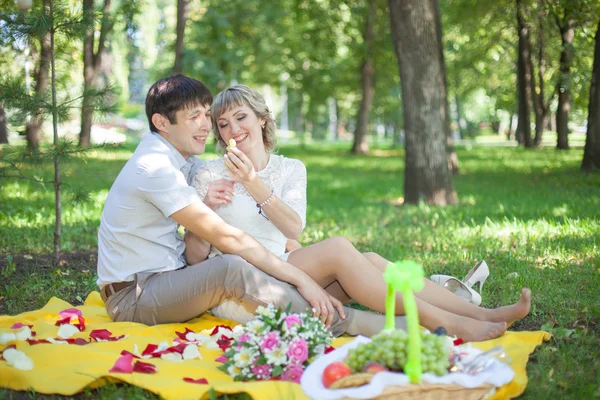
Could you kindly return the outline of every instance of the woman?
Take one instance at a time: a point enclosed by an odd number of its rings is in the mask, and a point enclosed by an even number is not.
[[[261,95],[246,86],[238,85],[217,94],[211,108],[214,129],[220,147],[225,148],[232,138],[236,142],[221,159],[209,161],[197,174],[193,182],[201,198],[227,222],[246,231],[277,255],[303,270],[332,295],[344,303],[352,299],[376,311],[385,312],[386,283],[381,275],[389,261],[374,253],[360,253],[346,238],[336,237],[289,252],[285,250],[287,240],[297,240],[305,226],[306,204],[306,170],[302,162],[270,153],[275,145],[275,123]],[[503,334],[509,324],[529,314],[531,292],[523,288],[520,300],[515,304],[495,309],[486,309],[474,305],[426,279],[424,289],[416,294],[420,324],[431,330],[444,325],[449,335],[455,335],[469,341],[489,340]],[[219,253],[217,249],[195,244],[199,240],[186,237],[188,244],[188,262],[195,263]],[[366,313],[364,325],[379,324],[376,313]],[[405,314],[401,296],[397,296],[396,310],[398,315]]]

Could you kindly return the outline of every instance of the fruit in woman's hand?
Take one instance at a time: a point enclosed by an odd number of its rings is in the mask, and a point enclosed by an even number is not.
[[[323,385],[328,388],[336,381],[342,378],[351,374],[352,372],[351,368],[343,362],[333,362],[326,367],[323,373],[322,380]]]
[[[364,366],[363,371],[363,372],[375,374],[379,372],[388,371],[388,369],[384,366],[379,363],[375,362],[369,362]]]
[[[229,138],[227,149],[226,147],[226,151],[228,151],[232,148],[236,147],[237,143],[236,142],[232,137],[230,140]]]

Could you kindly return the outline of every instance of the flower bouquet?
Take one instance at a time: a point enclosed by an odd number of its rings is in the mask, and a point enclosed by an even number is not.
[[[285,311],[270,305],[266,307],[259,306],[256,311],[256,318],[248,323],[234,327],[232,344],[219,359],[225,363],[218,368],[233,377],[235,381],[270,380],[281,380],[299,383],[304,370],[313,359],[325,353],[331,342],[332,336],[323,323],[308,310],[300,314],[289,313],[291,303]]]

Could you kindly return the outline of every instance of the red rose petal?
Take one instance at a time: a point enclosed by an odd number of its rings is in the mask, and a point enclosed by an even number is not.
[[[181,340],[186,341],[187,341],[186,336],[188,333],[195,333],[194,331],[186,327],[185,328],[185,332],[178,332],[176,331],[175,333]]]
[[[90,331],[90,337],[96,341],[101,340],[109,340],[112,335],[112,333],[106,329],[99,329],[95,330]]]
[[[36,340],[32,339],[26,339],[27,342],[31,345],[36,345],[38,344],[51,343],[45,339]],[[62,340],[61,338],[60,340]]]
[[[127,355],[131,355],[133,357],[137,359],[140,359],[140,357],[126,350],[123,350],[120,354],[123,356]]]
[[[85,339],[81,338],[67,338],[69,339],[64,339],[66,340],[68,344],[82,345],[86,345],[90,343],[92,341],[86,341]]]
[[[133,369],[133,356],[129,354],[127,354],[118,358],[114,365],[109,371],[109,372],[120,373],[132,373]]]
[[[155,353],[158,348],[158,345],[154,344],[148,344],[147,346],[142,353],[142,356],[146,356],[150,355],[151,356]]]
[[[224,335],[222,335],[220,339],[216,342],[219,347],[222,351],[226,351],[231,345],[231,343],[232,339],[227,337]]]
[[[140,361],[136,361],[134,365],[133,366],[133,371],[135,372],[148,374],[152,374],[157,372],[157,367],[156,365]]]
[[[79,310],[75,308],[69,308],[59,312],[59,318],[62,319],[74,317],[81,317],[83,313]]]
[[[112,336],[111,332],[105,329],[101,329],[97,330],[93,330],[90,334],[90,337],[96,341],[98,342],[101,341],[117,341],[125,337],[125,335],[116,336]]]
[[[231,331],[232,331],[232,328],[230,326],[222,325],[218,325],[214,327],[210,335],[212,336],[217,333],[219,328],[223,328],[228,330]]]
[[[206,378],[195,379],[187,377],[182,378],[185,382],[197,384],[208,384],[208,382]]]
[[[456,346],[460,345],[464,343],[464,340],[461,338],[457,338],[457,339],[453,341],[454,346]]]
[[[26,324],[20,323],[15,323],[12,327],[11,325],[11,329],[17,329],[21,328],[25,326],[28,326],[31,330],[33,327],[33,325]]]
[[[325,349],[324,354],[327,354],[335,350],[336,349],[332,346],[329,346]]]
[[[226,363],[228,360],[228,358],[223,355],[222,355],[216,359],[214,360],[217,362]]]
[[[78,331],[84,331],[85,329],[85,320],[84,318],[80,316],[76,316],[77,323],[72,323],[73,321],[74,320],[70,317],[66,317],[58,320],[55,324],[55,326],[59,326],[65,324],[71,324],[75,326],[80,330]]]

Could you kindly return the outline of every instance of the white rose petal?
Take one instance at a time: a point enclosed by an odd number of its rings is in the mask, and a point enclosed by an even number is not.
[[[2,354],[3,358],[7,361],[7,363],[11,364],[18,355],[19,351],[13,348],[6,348]]]
[[[68,342],[63,340],[55,340],[54,338],[50,338],[50,337],[46,339],[49,343],[54,344],[68,344]]]
[[[23,326],[17,331],[15,335],[17,340],[20,340],[24,341],[28,339],[32,338],[32,334],[31,329],[27,326]]]
[[[171,347],[171,345],[166,341],[161,341],[158,346],[158,348],[154,351],[156,352],[160,352],[165,350]]]
[[[72,337],[75,334],[79,332],[79,329],[73,325],[69,324],[64,324],[59,327],[58,331],[57,336],[63,339],[67,339]]]
[[[165,353],[161,355],[161,359],[168,361],[177,362],[181,362],[183,361],[182,356],[181,354],[174,352],[170,352],[172,353]]]
[[[26,354],[22,352],[18,352],[21,353],[17,355],[12,364],[8,364],[13,366],[14,368],[26,371],[33,369],[34,365],[33,360],[26,355]]]
[[[183,358],[184,360],[193,359],[202,359],[202,357],[198,349],[198,345],[191,344],[187,346],[186,347],[183,352]]]
[[[11,332],[6,332],[8,333],[4,333],[0,334],[0,344],[5,344],[9,342],[17,340],[15,334]]]
[[[3,351],[3,358],[6,360],[8,365],[12,366],[17,369],[24,370],[30,370],[34,368],[33,360],[27,356],[24,352],[17,350],[13,348],[10,348]]]

